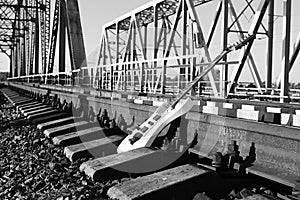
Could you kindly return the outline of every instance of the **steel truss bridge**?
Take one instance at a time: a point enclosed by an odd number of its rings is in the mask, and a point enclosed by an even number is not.
[[[257,94],[269,94],[271,89],[281,101],[288,101],[291,94],[289,87],[289,74],[297,58],[300,48],[300,34],[293,49],[291,40],[292,0],[283,0],[275,2],[283,5],[283,27],[281,76],[276,80],[272,80],[275,63],[273,63],[274,51],[274,42],[275,0],[154,0],[110,22],[103,26],[97,59],[91,63],[86,58],[79,10],[77,0],[0,0],[0,50],[10,58],[10,81],[27,83],[54,84],[91,87],[100,90],[166,94],[177,94],[203,70],[214,58],[217,54],[234,42],[238,41],[249,35],[253,35],[257,38],[264,37],[266,42],[264,43],[266,51],[264,55],[265,64],[257,65],[254,48],[260,42],[256,39],[250,42],[241,50],[225,57],[199,84],[194,90],[194,94],[201,95],[209,95],[217,97],[226,97],[238,93],[237,86],[244,68],[249,68]],[[71,72],[66,70],[66,56],[70,56]],[[261,78],[259,65],[265,67],[266,76]],[[207,13],[206,8],[214,11],[211,18],[202,13]],[[277,85],[275,90],[271,83],[276,81]],[[244,23],[246,18],[249,23]]]

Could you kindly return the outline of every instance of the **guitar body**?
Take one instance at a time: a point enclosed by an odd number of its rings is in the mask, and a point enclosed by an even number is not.
[[[165,103],[158,108],[151,116],[151,117],[136,129],[122,141],[117,150],[118,153],[125,152],[135,149],[146,147],[150,147],[156,138],[163,129],[165,127],[174,120],[183,115],[187,113],[194,105],[191,99],[187,98],[187,99],[183,100],[176,104],[174,109],[167,103]]]
[[[184,97],[201,79],[205,75],[216,66],[221,59],[230,52],[240,49],[248,43],[252,43],[255,38],[255,34],[247,36],[239,42],[226,48],[199,74],[182,92],[173,103],[172,105],[166,103],[159,107],[149,119],[136,129],[134,130],[132,134],[126,137],[121,143],[117,149],[118,153],[124,152],[144,147],[150,147],[155,139],[165,126],[177,118],[185,114],[193,107],[193,103],[190,98],[182,100]]]

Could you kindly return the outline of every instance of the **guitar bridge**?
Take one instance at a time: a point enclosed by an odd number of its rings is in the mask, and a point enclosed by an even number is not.
[[[137,142],[141,137],[142,139],[143,134],[139,133],[135,133],[137,134],[134,134],[132,138],[130,139],[129,140],[132,146],[135,142]]]

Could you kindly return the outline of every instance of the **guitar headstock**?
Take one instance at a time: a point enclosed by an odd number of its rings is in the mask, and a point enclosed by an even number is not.
[[[227,47],[228,50],[232,50],[231,51],[240,49],[248,43],[255,39],[256,36],[254,35],[249,35],[248,33],[248,35],[243,38],[245,39],[242,39],[239,41]]]

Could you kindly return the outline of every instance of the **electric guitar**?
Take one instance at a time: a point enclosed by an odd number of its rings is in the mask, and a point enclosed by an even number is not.
[[[247,44],[255,39],[255,35],[249,35],[242,40],[230,46],[225,49],[209,64],[207,68],[198,75],[177,97],[173,102],[167,103],[162,104],[151,116],[151,117],[138,127],[119,144],[117,151],[118,153],[125,152],[135,149],[146,147],[150,147],[156,138],[163,129],[165,127],[174,120],[190,111],[194,104],[190,98],[183,99],[186,94],[211,70],[213,69],[224,56],[233,51],[240,49]]]

